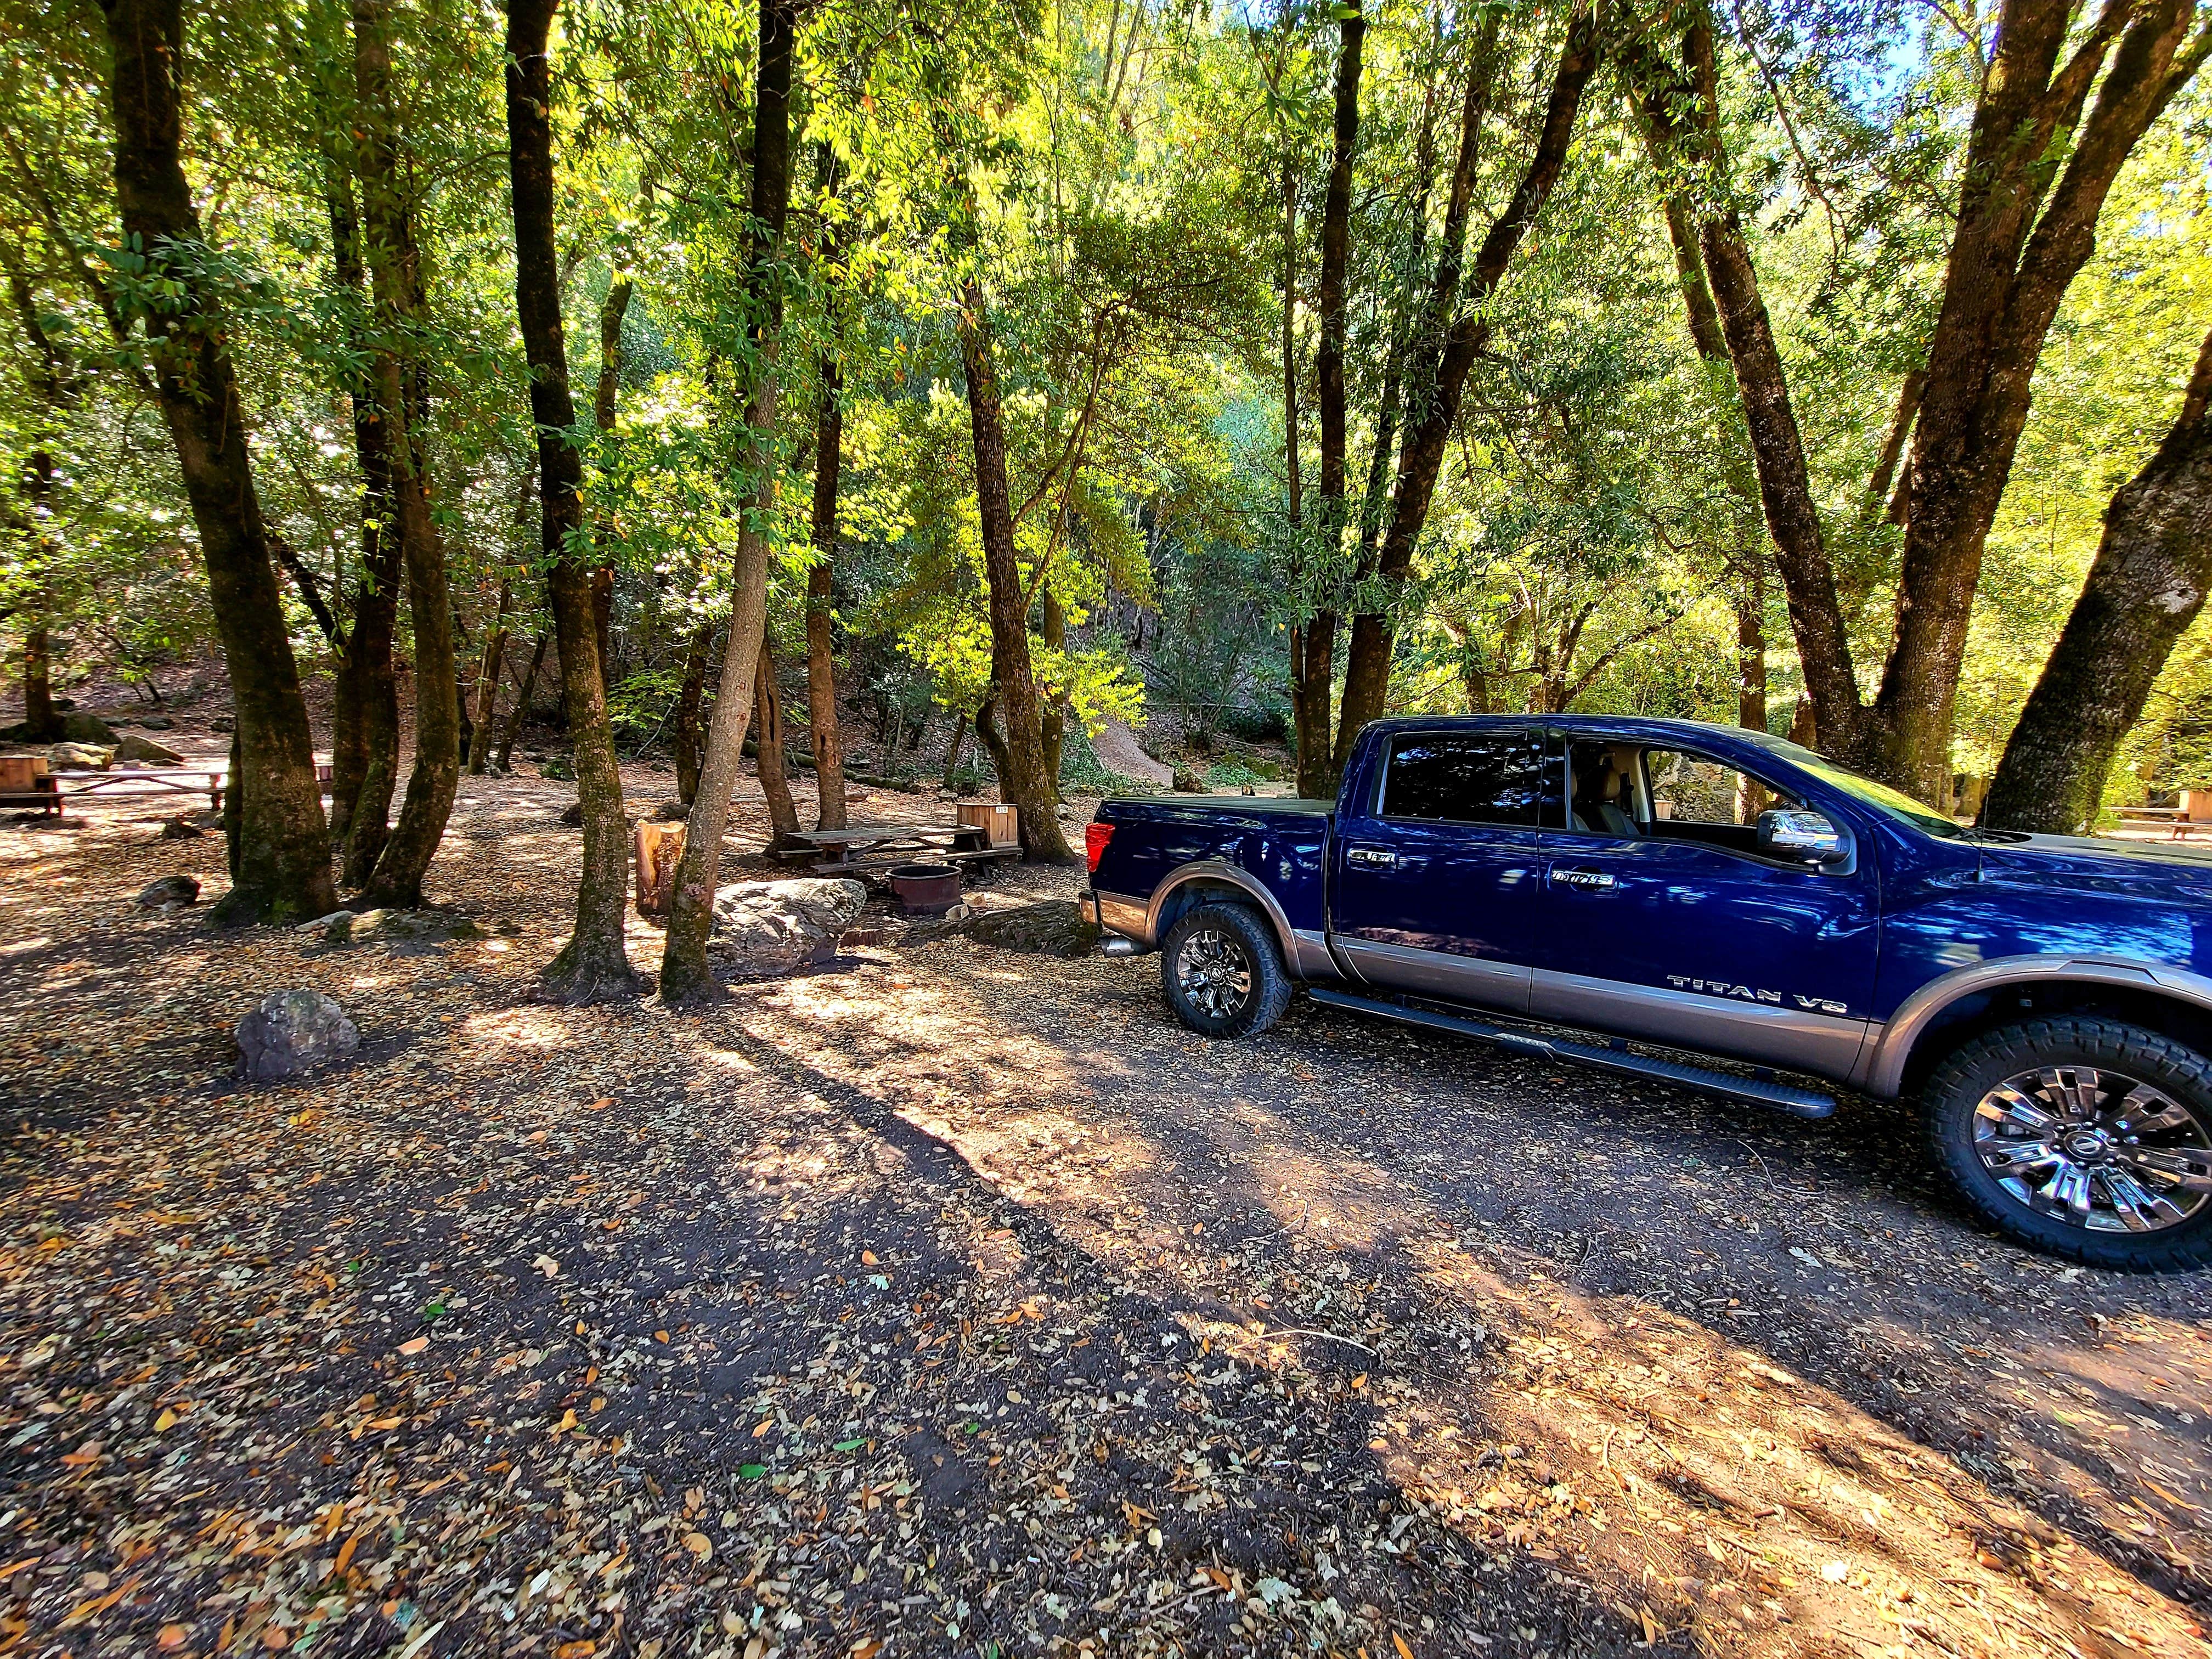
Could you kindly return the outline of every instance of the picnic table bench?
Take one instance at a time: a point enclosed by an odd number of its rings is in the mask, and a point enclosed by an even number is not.
[[[2189,808],[2138,805],[2120,807],[2116,815],[2124,822],[2168,825],[2172,839],[2183,839],[2199,830],[2212,834],[2212,822],[2193,818]]]
[[[836,830],[795,832],[771,855],[791,862],[807,859],[817,873],[833,874],[888,866],[916,854],[929,854],[959,866],[1020,855],[1018,844],[990,846],[987,830],[975,825],[882,824]]]
[[[82,796],[102,792],[128,795],[145,792],[121,787],[141,782],[162,791],[207,795],[211,810],[221,810],[228,773],[228,762],[211,765],[171,767],[118,767],[104,772],[65,773],[56,775],[57,781],[66,780],[69,786],[58,793],[67,796]],[[327,785],[333,779],[332,763],[322,761],[315,766],[318,782]]]

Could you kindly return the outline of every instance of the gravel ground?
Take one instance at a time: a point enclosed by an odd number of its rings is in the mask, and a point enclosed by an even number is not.
[[[1171,1022],[1153,963],[1013,956],[962,939],[861,947],[805,977],[743,986],[704,1015],[535,1004],[531,975],[558,945],[575,860],[561,784],[469,780],[431,886],[489,935],[408,955],[137,910],[132,897],[155,876],[189,871],[220,894],[220,840],[158,841],[150,805],[125,803],[68,826],[0,829],[0,1652],[603,1655],[1291,1653],[1558,1656],[1607,1653],[2197,1655],[2206,1651],[2212,1370],[2204,1279],[2127,1279],[2035,1258],[1978,1231],[1923,1170],[1906,1111],[1860,1101],[1820,1126],[1522,1060],[1301,1003],[1262,1040],[1214,1046]],[[229,1028],[262,994],[298,985],[327,991],[360,1023],[363,1049],[343,1072],[277,1086],[240,1083]],[[981,879],[1007,899],[1070,893],[1074,872],[999,869]],[[938,802],[880,794],[854,816],[943,818]]]

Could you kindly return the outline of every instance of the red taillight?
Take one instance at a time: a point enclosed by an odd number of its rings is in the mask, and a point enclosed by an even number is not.
[[[1114,825],[1109,823],[1093,822],[1087,825],[1085,834],[1088,871],[1094,876],[1114,832]]]

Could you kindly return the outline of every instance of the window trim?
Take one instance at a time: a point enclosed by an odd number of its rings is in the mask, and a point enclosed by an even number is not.
[[[1534,724],[1474,732],[1446,727],[1426,730],[1416,727],[1392,733],[1385,743],[1370,810],[1374,821],[1391,824],[1426,825],[1517,834],[1553,834],[1542,825],[1544,792],[1538,790],[1535,823],[1516,823],[1488,820],[1395,816],[1386,812],[1391,773],[1396,764],[1399,746],[1412,740],[1480,738],[1519,738],[1535,757],[1540,772],[1553,761],[1547,727]]]
[[[1674,846],[1692,846],[1768,869],[1826,877],[1856,875],[1858,836],[1848,820],[1810,799],[1802,789],[1779,785],[1754,769],[1691,745],[1662,744],[1646,738],[1608,739],[1565,728],[1558,732],[1565,795],[1564,817],[1568,828],[1551,832],[1583,842],[1622,847],[1656,842]],[[1642,787],[1648,800],[1653,799],[1647,757],[1653,752],[1666,752],[1693,757],[1747,776],[1773,793],[1800,802],[1806,810],[1818,811],[1844,835],[1850,856],[1833,866],[1815,866],[1688,837],[1638,836],[1628,837],[1574,827],[1572,749],[1577,742],[1604,748],[1630,743],[1636,748]]]

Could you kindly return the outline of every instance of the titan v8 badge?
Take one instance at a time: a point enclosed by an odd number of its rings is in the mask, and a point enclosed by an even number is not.
[[[1706,994],[1730,997],[1767,1005],[1783,1005],[1786,1000],[1782,993],[1733,982],[1669,975],[1668,981],[1674,987]],[[1847,1015],[1849,1010],[1844,1003],[1794,993],[1789,1000],[1802,1010],[1837,1016]]]

